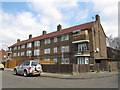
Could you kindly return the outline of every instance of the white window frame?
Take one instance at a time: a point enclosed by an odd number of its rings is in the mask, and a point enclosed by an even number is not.
[[[69,34],[65,34],[67,35],[62,35],[61,40],[62,41],[69,40]]]
[[[21,56],[25,56],[25,52],[21,52]]]
[[[89,58],[87,57],[78,57],[77,60],[77,64],[89,64]]]
[[[40,55],[40,51],[41,50],[37,49],[35,50],[34,51],[34,56],[39,56]]]
[[[55,62],[59,62],[57,60],[57,58],[53,58],[54,63]]]
[[[54,53],[57,53],[57,47],[54,48]]]
[[[44,54],[49,54],[50,52],[50,48],[46,48],[48,49],[44,49]]]
[[[31,48],[32,47],[32,43],[30,42],[31,43],[27,43],[27,48]]]
[[[70,59],[68,58],[62,58],[61,63],[62,64],[69,64],[70,63]]]
[[[30,50],[26,52],[26,56],[32,56],[32,50],[31,52]]]
[[[69,46],[62,46],[61,48],[61,52],[69,52]]]
[[[57,42],[57,37],[54,37],[54,42]]]
[[[45,58],[44,61],[50,61],[50,58]]]
[[[25,49],[25,44],[21,45],[22,50],[24,47]]]
[[[20,49],[20,45],[19,44],[18,49]]]
[[[40,41],[34,41],[34,47],[40,46]]]
[[[50,38],[46,38],[48,39],[45,39],[44,43],[46,44],[50,44]]]
[[[15,51],[17,48],[17,46],[15,46],[14,49]]]
[[[18,52],[18,56],[20,56],[20,52]]]
[[[87,48],[87,44],[85,43],[81,43],[83,44],[78,44],[78,52],[83,51],[87,51],[88,49]]]
[[[17,53],[14,53],[13,56],[16,57],[17,55]]]

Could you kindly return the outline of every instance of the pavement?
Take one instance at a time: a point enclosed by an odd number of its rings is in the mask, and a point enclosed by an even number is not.
[[[98,73],[97,72],[93,72],[83,73],[76,73],[72,75],[73,74],[64,74],[54,73],[50,73],[42,72],[41,77],[48,77],[52,78],[65,79],[89,79],[98,78],[111,77],[117,75],[118,75],[118,71],[111,71],[113,72],[103,71],[105,72],[102,71]],[[6,71],[10,71],[13,72],[14,70],[10,68],[5,68]]]

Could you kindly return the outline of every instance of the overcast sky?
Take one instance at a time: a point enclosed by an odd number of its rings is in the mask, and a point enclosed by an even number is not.
[[[30,2],[26,2],[25,0],[21,0],[24,2],[15,2],[15,0],[5,0],[5,1],[0,3],[1,7],[0,10],[0,49],[2,48],[6,49],[6,46],[9,46],[15,43],[16,43],[17,39],[23,40],[28,39],[29,34],[32,34],[34,38],[35,37],[41,35],[42,31],[45,30],[49,33],[50,32],[56,31],[56,28],[58,24],[62,24],[62,28],[66,28],[84,23],[93,21],[95,20],[91,18],[94,17],[95,17],[96,14],[99,14],[101,19],[101,23],[105,32],[107,36],[112,35],[115,37],[116,36],[118,36],[118,0],[66,0],[62,1],[50,0],[39,0],[39,2],[35,2],[34,0],[30,0]]]

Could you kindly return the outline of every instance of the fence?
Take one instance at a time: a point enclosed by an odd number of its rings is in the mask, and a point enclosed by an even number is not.
[[[73,69],[73,65],[65,64],[58,64],[54,65],[42,65],[43,71],[43,72],[47,72],[58,73],[72,73]]]
[[[6,65],[7,68],[13,68],[18,65],[22,63],[22,62],[26,60],[7,60]],[[43,61],[39,60],[41,64],[55,64],[54,61]]]
[[[56,65],[42,65],[43,69],[43,72],[47,72],[58,73],[74,73],[72,72],[82,73],[89,72],[89,65],[85,65],[71,64],[58,64]]]

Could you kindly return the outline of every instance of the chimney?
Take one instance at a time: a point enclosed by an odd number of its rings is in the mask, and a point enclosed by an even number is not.
[[[43,35],[47,34],[47,31],[44,30],[42,34]]]
[[[17,43],[20,42],[20,39],[17,39]]]
[[[57,27],[57,31],[61,31],[62,29],[62,25],[59,24]]]
[[[100,24],[100,16],[97,14],[95,17],[97,22],[98,21]]]
[[[29,37],[29,39],[32,39],[32,34],[30,34]]]

